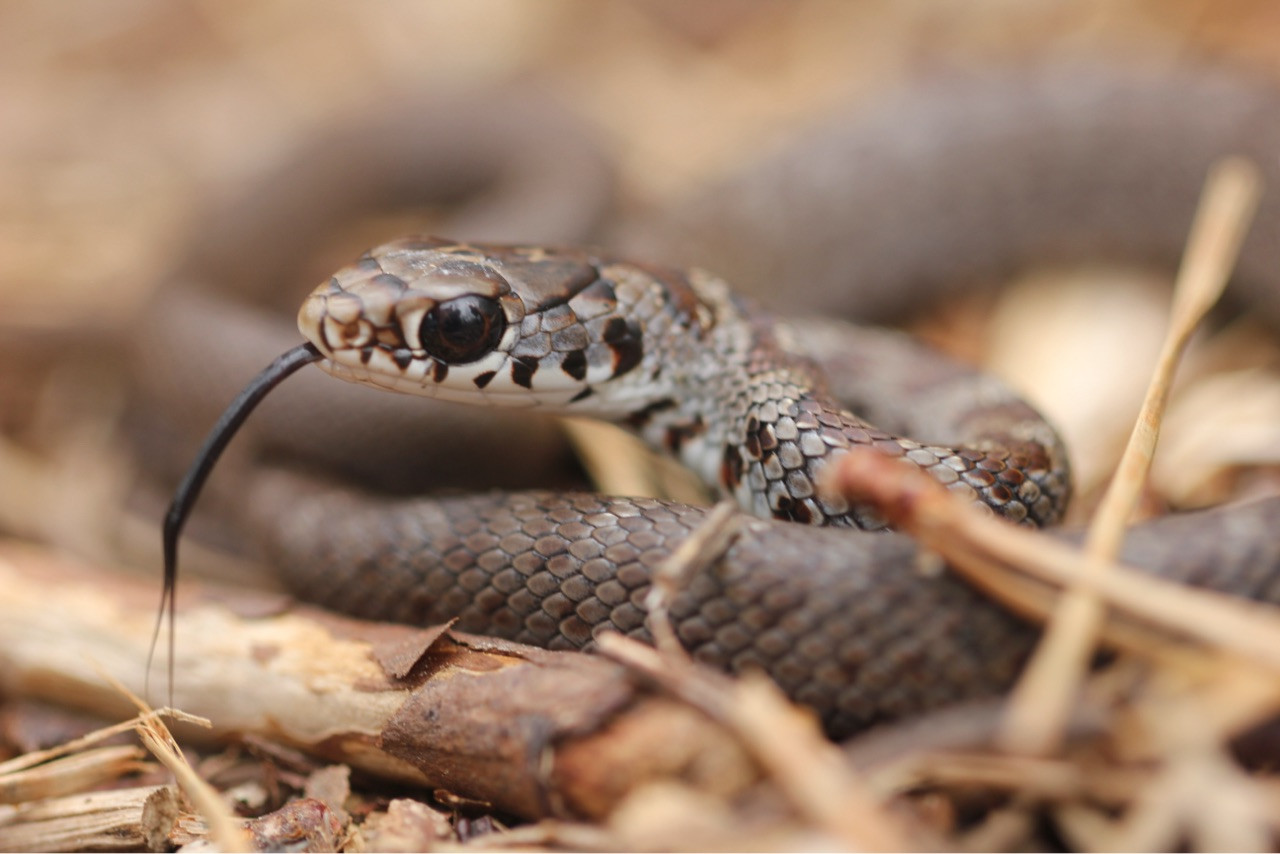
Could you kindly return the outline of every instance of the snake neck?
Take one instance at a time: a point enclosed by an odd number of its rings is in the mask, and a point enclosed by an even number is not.
[[[825,379],[813,362],[795,354],[788,341],[779,340],[778,325],[756,305],[732,294],[722,281],[694,270],[685,281],[698,303],[697,319],[674,317],[670,325],[692,333],[674,336],[644,354],[645,369],[636,372],[661,391],[623,421],[656,449],[672,454],[720,492],[756,516],[811,524],[877,530],[886,522],[868,507],[851,506],[839,497],[820,494],[817,485],[823,469],[855,446],[872,448],[920,467],[953,491],[1013,521],[1033,525],[1049,524],[1059,516],[1068,488],[1042,443],[1014,440],[961,449],[927,445],[882,431],[845,409],[827,392]]]

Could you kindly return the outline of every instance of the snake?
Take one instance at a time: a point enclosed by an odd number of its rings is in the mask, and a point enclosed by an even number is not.
[[[306,341],[288,368],[311,364],[372,391],[361,400],[427,397],[457,403],[513,412],[506,431],[537,433],[535,413],[577,412],[618,422],[684,463],[753,516],[714,564],[688,579],[669,607],[675,633],[698,660],[733,672],[762,669],[836,737],[948,703],[999,692],[1011,684],[1035,640],[1035,630],[943,571],[871,511],[818,492],[820,471],[853,446],[871,447],[920,467],[974,503],[1020,525],[1053,525],[1070,494],[1065,452],[1049,425],[999,383],[962,368],[943,367],[894,335],[826,320],[806,324],[778,318],[707,269],[664,263],[692,251],[716,262],[728,227],[745,255],[771,254],[754,275],[820,289],[819,308],[848,307],[851,288],[833,286],[842,252],[831,239],[834,216],[796,213],[797,222],[822,223],[816,234],[774,233],[775,218],[749,222],[797,187],[797,173],[820,175],[814,156],[902,180],[941,154],[926,147],[867,162],[881,128],[873,115],[864,132],[847,123],[816,128],[787,150],[664,215],[658,225],[631,230],[636,244],[659,242],[662,263],[555,241],[494,242],[417,236],[382,244],[326,278],[304,299],[296,322]],[[299,595],[362,617],[425,624],[457,619],[460,628],[560,649],[589,649],[601,630],[648,638],[643,604],[656,567],[696,529],[704,511],[677,502],[540,490],[429,498],[380,493],[312,473],[274,467],[257,471],[235,490],[235,503],[272,564]],[[1179,74],[1157,79],[1103,76],[1099,96],[1045,97],[1063,78],[1052,74],[993,91],[988,81],[945,88],[944,129],[931,124],[929,138],[966,141],[970,123],[1011,143],[1030,126],[1051,129],[1129,105],[1161,100],[1176,128],[1205,100],[1216,116],[1227,92],[1238,110],[1213,125],[1210,141],[1264,146],[1280,137],[1260,108],[1277,102],[1269,88],[1210,74],[1188,89]],[[1138,525],[1127,538],[1124,559],[1167,577],[1270,602],[1280,602],[1280,546],[1266,533],[1280,514],[1280,502],[1273,499]],[[932,258],[901,274],[911,288],[871,284],[863,313],[878,315],[937,297],[919,266]],[[1277,305],[1274,270],[1254,260],[1233,293],[1270,317]],[[955,431],[956,444],[909,439],[853,413],[854,400],[899,423]],[[1182,148],[1173,165],[1188,176],[1221,145]],[[1164,205],[1160,240],[1172,241],[1191,213]],[[327,423],[338,408],[330,384],[307,420]],[[957,272],[1007,264],[1029,248],[1024,238],[1009,251]],[[986,103],[1015,104],[1002,129],[993,127]],[[1129,198],[1124,184],[1110,188],[1102,205]],[[1266,242],[1246,248],[1246,259],[1276,250]],[[899,388],[885,392],[882,378],[896,374]],[[1166,135],[1167,124],[1145,129],[1146,137]],[[873,269],[872,254],[851,269]],[[915,99],[936,108],[937,93]],[[457,111],[450,132],[468,124]],[[1263,205],[1263,227],[1276,211]]]

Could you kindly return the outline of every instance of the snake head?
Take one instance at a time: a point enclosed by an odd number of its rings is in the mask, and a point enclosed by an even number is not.
[[[617,379],[644,374],[645,348],[640,328],[655,310],[648,279],[632,265],[610,264],[582,251],[518,246],[471,245],[429,237],[400,240],[375,248],[316,288],[300,308],[299,330],[325,355],[319,366],[334,377],[406,393],[464,402],[523,407],[541,406],[618,417],[633,411],[637,394],[595,395],[598,385],[625,388]],[[628,385],[634,390],[646,384],[637,380]]]

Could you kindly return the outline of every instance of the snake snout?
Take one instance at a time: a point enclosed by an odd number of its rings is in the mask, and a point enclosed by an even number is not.
[[[650,402],[649,383],[639,368],[647,349],[643,323],[665,303],[646,276],[623,265],[606,265],[582,251],[447,242],[439,238],[411,238],[376,247],[317,287],[302,304],[297,320],[299,330],[324,356],[320,369],[344,380],[417,395],[474,404],[603,413],[606,417],[623,418]]]
[[[314,292],[305,299],[300,308],[297,318],[297,326],[302,336],[323,352],[327,358],[332,356],[332,349],[325,340],[322,332],[324,320],[327,313],[327,301],[324,295]]]

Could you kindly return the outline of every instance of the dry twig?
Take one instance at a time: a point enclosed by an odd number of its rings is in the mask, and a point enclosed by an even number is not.
[[[1146,482],[1177,365],[1193,332],[1224,289],[1260,195],[1260,177],[1255,165],[1239,158],[1220,162],[1210,174],[1176,286],[1170,326],[1145,399],[1117,471],[1104,496],[1086,540],[1086,573],[1090,578],[1106,572],[1108,562],[1118,551],[1124,532]],[[1102,605],[1095,593],[1077,585],[1058,604],[1042,640],[1012,694],[1000,743],[1008,750],[1045,756],[1060,747],[1066,719],[1085,673],[1103,615]]]

